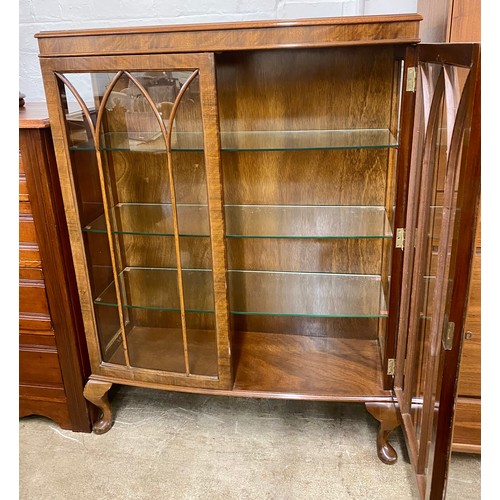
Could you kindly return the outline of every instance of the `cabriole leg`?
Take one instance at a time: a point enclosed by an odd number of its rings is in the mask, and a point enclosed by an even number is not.
[[[84,389],[84,397],[90,402],[99,408],[102,413],[101,417],[93,426],[93,432],[97,434],[105,434],[112,426],[113,421],[111,407],[108,400],[108,392],[112,386],[112,383],[94,380],[90,379],[87,383]]]
[[[388,442],[388,437],[391,432],[400,425],[396,409],[393,403],[365,403],[366,409],[380,424],[377,436],[377,453],[380,460],[386,464],[391,465],[397,463],[397,453],[394,449]]]

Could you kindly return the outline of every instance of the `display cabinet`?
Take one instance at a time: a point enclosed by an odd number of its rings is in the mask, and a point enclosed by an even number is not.
[[[381,460],[392,464],[398,457],[386,438],[401,421],[422,495],[444,491],[446,448],[450,435],[441,429],[447,410],[453,412],[455,388],[445,385],[458,364],[451,359],[460,346],[460,335],[451,338],[452,324],[459,333],[466,294],[461,277],[468,277],[478,186],[477,166],[468,153],[478,141],[471,135],[472,105],[478,94],[478,46],[418,46],[419,15],[309,20],[38,33],[42,70],[51,120],[92,369],[84,395],[103,411],[94,431],[108,432],[114,418],[106,395],[113,383],[216,395],[362,402],[380,423],[376,446]],[[422,105],[424,122],[413,127],[414,107]],[[445,131],[435,126],[441,116],[447,116]]]

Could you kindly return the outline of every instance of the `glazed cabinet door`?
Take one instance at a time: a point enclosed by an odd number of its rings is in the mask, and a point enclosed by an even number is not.
[[[230,388],[231,372],[229,351],[226,265],[220,170],[219,135],[213,54],[201,54],[95,57],[42,59],[42,67],[79,287],[93,374],[117,382],[124,380],[139,383],[211,388]]]
[[[403,278],[394,387],[410,457],[417,479],[422,498],[444,498],[451,447],[452,429],[467,290],[474,244],[474,230],[480,182],[479,46],[472,44],[419,45],[418,56],[415,136],[409,186],[409,199],[404,246]]]

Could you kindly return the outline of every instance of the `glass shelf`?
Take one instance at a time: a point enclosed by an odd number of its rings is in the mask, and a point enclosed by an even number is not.
[[[221,132],[221,151],[265,151],[349,149],[380,148],[398,147],[398,141],[388,129],[349,129],[347,130],[314,130],[280,131],[253,131]],[[166,150],[163,138],[159,132],[144,132],[140,136],[123,131],[103,134],[101,150],[122,150],[129,151],[162,152]],[[203,151],[203,134],[199,132],[173,132],[172,137],[172,151]],[[75,136],[71,150],[94,150],[94,145],[92,141],[75,142],[79,139]]]
[[[384,207],[372,206],[302,206],[248,205],[225,205],[226,237],[231,238],[392,238],[392,231]],[[172,204],[134,204],[117,204],[112,211],[112,217],[116,222],[115,234],[133,234],[170,236],[174,235],[172,219]],[[195,205],[183,204],[177,206],[180,236],[209,236],[208,209],[206,205]],[[106,232],[105,218],[103,215],[82,229],[87,232]]]
[[[229,271],[230,311],[234,314],[272,315],[287,316],[338,317],[387,317],[387,310],[382,289],[380,276],[316,273],[271,272],[259,271]]]
[[[171,204],[152,204],[130,203],[121,203],[112,208],[111,217],[116,223],[116,227],[113,231],[114,234],[134,234],[141,235],[174,236],[174,231]],[[210,234],[207,205],[177,204],[177,210],[180,236],[209,236]],[[106,226],[105,217],[102,215],[83,228],[83,232],[91,232],[106,233]]]
[[[382,289],[380,275],[362,275],[229,270],[228,274],[230,303],[230,313],[235,314],[326,317],[365,317],[369,318],[388,317],[387,309]],[[119,276],[121,290],[128,290],[129,297],[124,302],[123,307],[178,311],[179,305],[176,269],[142,268],[126,268]],[[201,312],[208,313],[214,311],[212,272],[208,270],[182,270],[186,312]],[[117,305],[114,283],[111,283],[99,297],[94,300],[95,304],[113,306]]]
[[[370,206],[298,206],[246,205],[226,205],[226,237],[231,238],[392,238],[392,231],[384,207]]]
[[[168,268],[148,268],[130,267],[125,269],[119,274],[120,290],[127,290],[127,297],[122,292],[122,306],[127,309],[142,309],[172,311],[180,311],[180,306],[177,279],[177,270]],[[185,312],[214,313],[212,270],[182,270]],[[115,285],[113,281],[93,302],[98,305],[117,306]]]

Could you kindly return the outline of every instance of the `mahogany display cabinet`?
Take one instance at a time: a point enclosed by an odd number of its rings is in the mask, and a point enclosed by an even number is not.
[[[479,45],[469,44],[419,44],[419,15],[406,15],[47,32],[38,33],[40,58],[92,370],[83,394],[103,411],[94,432],[108,432],[114,418],[106,395],[113,383],[205,394],[363,403],[380,424],[377,440],[378,455],[386,464],[398,458],[386,437],[401,422],[421,495],[440,499],[446,486],[457,378],[479,190],[479,115]],[[421,120],[413,123],[417,106]]]

